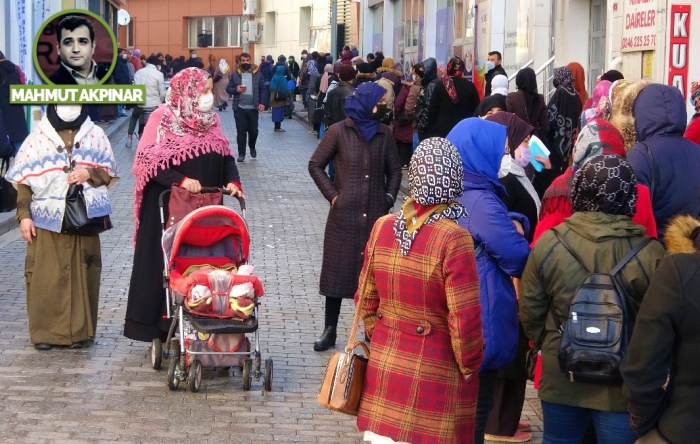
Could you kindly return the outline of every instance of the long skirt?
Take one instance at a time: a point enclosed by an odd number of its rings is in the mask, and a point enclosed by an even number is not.
[[[282,105],[277,107],[273,107],[272,110],[272,122],[277,123],[282,122],[284,119],[285,109]]]
[[[37,228],[37,235],[27,247],[25,263],[25,277],[30,339],[33,344],[46,343],[56,345],[68,345],[95,337],[101,273],[101,250],[99,236],[80,236],[57,233]]]
[[[213,89],[214,103],[214,107],[220,107],[223,103],[228,102],[229,94],[225,91],[228,84],[230,75],[228,72],[227,74],[223,75],[219,81],[215,83]]]

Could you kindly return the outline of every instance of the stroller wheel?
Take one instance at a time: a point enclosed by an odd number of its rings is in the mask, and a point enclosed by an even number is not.
[[[243,391],[249,391],[251,387],[252,377],[252,360],[249,358],[244,361],[242,372],[243,384]]]
[[[174,359],[179,360],[181,355],[180,344],[179,339],[175,338],[173,338],[170,343],[170,354],[169,356]]]
[[[267,358],[265,362],[264,385],[264,391],[272,391],[273,367],[273,362],[272,358]]]
[[[202,375],[202,366],[200,360],[194,360],[190,366],[189,377],[189,382],[190,390],[195,393],[200,390]]]
[[[162,343],[159,338],[155,338],[152,342],[151,351],[151,361],[153,369],[158,370],[161,368],[162,358]]]
[[[179,385],[180,381],[180,369],[181,371],[179,360],[171,360],[168,373],[168,386],[171,391],[173,391],[177,389]]]

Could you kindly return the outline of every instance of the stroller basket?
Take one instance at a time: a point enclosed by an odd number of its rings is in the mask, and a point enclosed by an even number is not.
[[[252,333],[256,331],[258,327],[258,322],[257,318],[253,316],[246,320],[234,319],[221,319],[197,316],[186,312],[185,315],[186,319],[191,323],[192,327],[198,331],[211,334],[234,333]]]

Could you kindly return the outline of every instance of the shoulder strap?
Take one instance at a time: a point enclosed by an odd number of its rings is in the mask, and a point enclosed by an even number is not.
[[[656,182],[656,174],[655,161],[652,153],[647,143],[641,142],[646,148],[650,164],[651,173],[650,184],[651,199],[653,201]]]
[[[562,234],[556,229],[552,229],[556,237],[559,241],[569,252],[584,269],[589,275],[591,272],[586,266],[581,258],[575,250],[571,246]]]
[[[654,239],[647,237],[630,251],[611,271],[610,274],[614,276],[619,273],[626,264],[631,260],[645,247]]]

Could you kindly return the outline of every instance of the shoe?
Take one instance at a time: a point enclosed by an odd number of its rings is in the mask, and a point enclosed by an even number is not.
[[[245,156],[243,156],[239,155],[237,159],[238,162],[244,162]]]
[[[127,139],[125,146],[126,148],[130,148],[132,147],[132,143],[133,139],[129,138],[130,139]]]
[[[322,334],[319,339],[314,342],[314,351],[325,351],[329,348],[335,345],[337,335],[336,334],[336,327],[330,326],[326,326]]]
[[[523,421],[519,421],[517,429],[518,431],[527,432],[531,431],[531,424],[527,422]]]
[[[34,345],[34,347],[35,349],[41,351],[47,351],[52,349],[54,347],[50,344],[46,343],[38,343]]]
[[[251,148],[250,152],[251,158],[256,158],[257,156],[257,154],[256,149],[252,148]]]
[[[119,115],[117,116],[119,117],[127,117],[127,114],[121,114]]]
[[[72,350],[81,349],[83,348],[83,346],[82,342],[78,342],[71,344],[68,348]]]
[[[274,129],[275,132],[285,132],[287,131],[281,128],[277,128],[279,129]]]
[[[501,436],[486,434],[484,436],[485,440],[492,441],[502,442],[517,443],[529,442],[533,436],[531,434],[526,432],[520,431],[516,431],[515,435],[511,437],[505,436]]]

